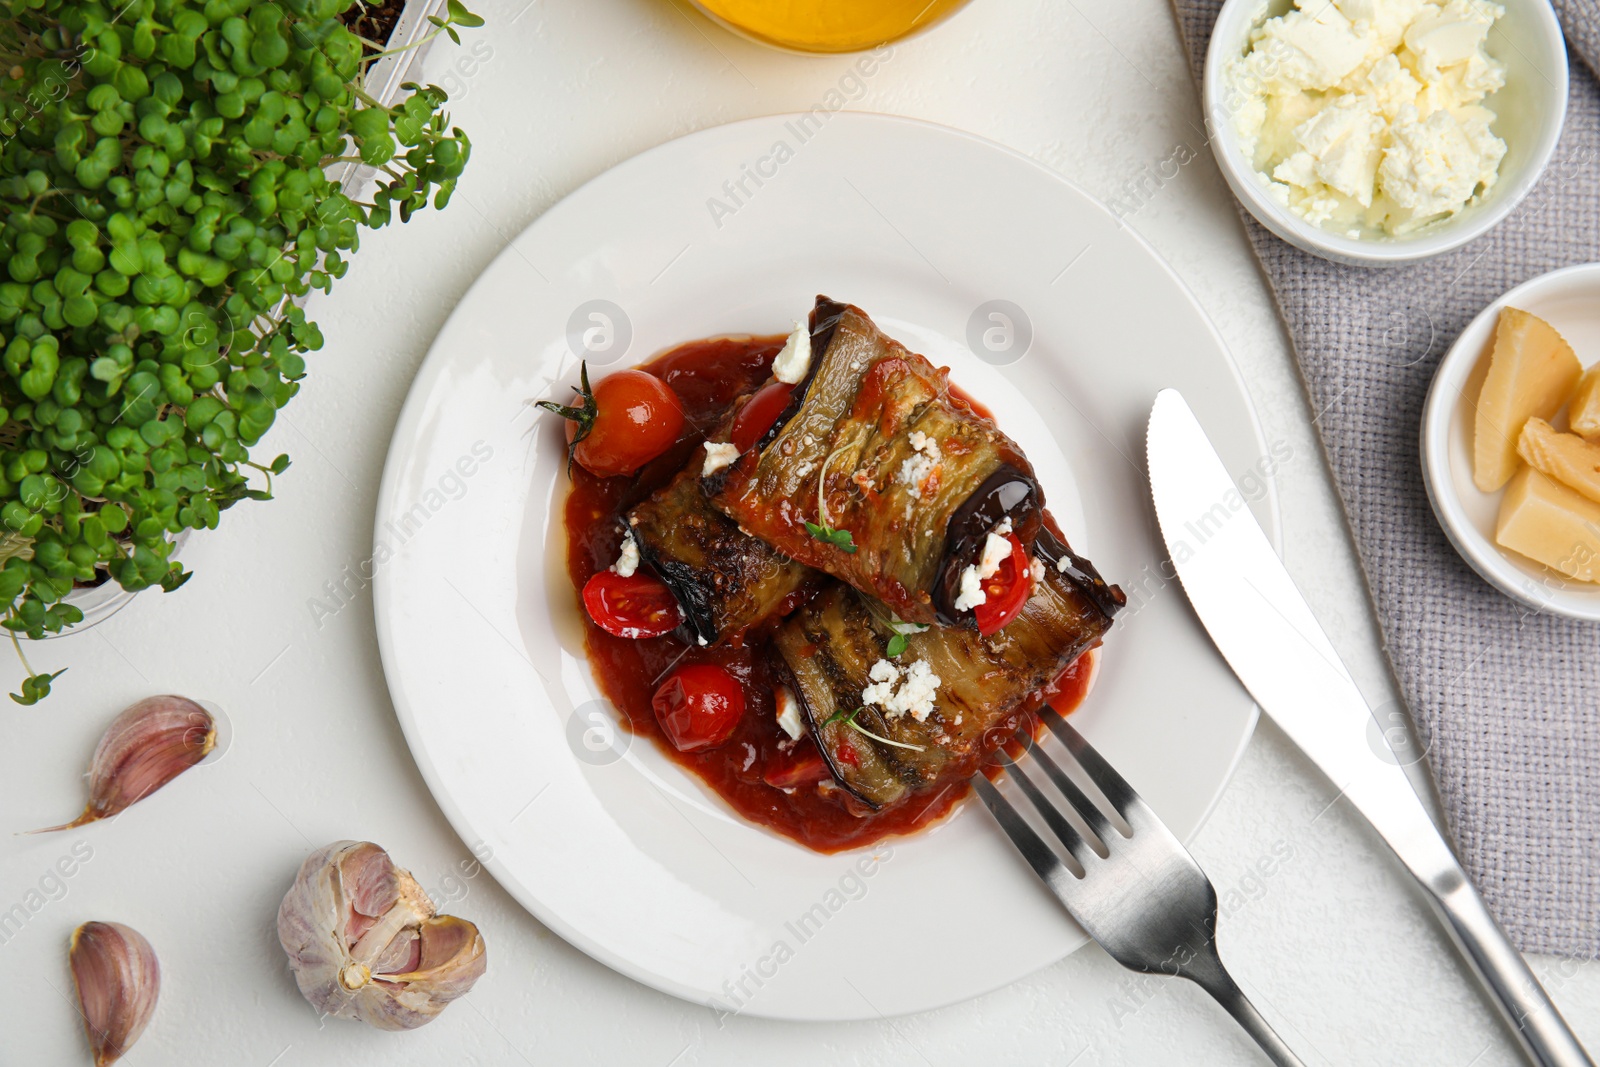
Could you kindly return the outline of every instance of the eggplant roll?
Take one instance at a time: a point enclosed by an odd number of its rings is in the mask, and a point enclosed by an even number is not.
[[[978,561],[989,532],[1004,519],[1027,549],[1038,532],[1044,500],[1030,463],[993,422],[951,391],[946,372],[885,335],[861,309],[819,297],[809,321],[812,360],[775,424],[728,467],[705,478],[712,502],[748,532],[791,558],[828,573],[885,604],[905,622],[973,626],[972,610],[958,608],[962,571]]]
[[[672,590],[684,611],[689,636],[707,644],[742,640],[746,634],[790,612],[824,576],[785,557],[767,545],[741,532],[736,523],[711,507],[701,487],[698,458],[666,485],[627,513],[626,521],[642,557]]]
[[[935,627],[908,637],[906,650],[892,661],[886,654],[892,631],[862,596],[844,585],[832,584],[779,628],[774,641],[793,681],[811,732],[837,780],[868,813],[896,804],[942,780],[966,779],[1001,739],[984,736],[1103,636],[1126,598],[1047,530],[1042,530],[1035,548],[1045,571],[1018,618],[988,638],[968,629]]]

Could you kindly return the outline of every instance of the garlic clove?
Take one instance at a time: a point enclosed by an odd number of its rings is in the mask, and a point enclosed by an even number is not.
[[[83,813],[73,822],[30,832],[39,833],[72,828],[116,815],[203,760],[216,743],[217,731],[213,717],[202,705],[181,696],[164,695],[145,698],[126,709],[110,724],[94,751],[88,776],[90,796]]]
[[[484,970],[480,963],[485,962],[485,945],[474,923],[447,914],[427,920],[420,925],[417,939],[409,945],[409,968],[401,973],[391,973],[381,968],[374,971],[374,981],[406,982],[427,979],[438,993],[440,984],[454,986],[465,982],[465,987],[448,999],[464,993]]]
[[[76,928],[70,941],[69,961],[96,1067],[106,1067],[121,1058],[139,1038],[153,1014],[159,993],[159,965],[151,945],[136,931],[122,924],[93,921]]]
[[[357,1019],[384,1030],[408,1030],[423,1025],[472,987],[486,969],[486,948],[476,926],[462,918],[436,915],[435,907],[410,873],[393,865],[386,852],[370,842],[338,841],[316,851],[306,858],[278,913],[279,936],[303,996],[321,1012],[339,1017]]]

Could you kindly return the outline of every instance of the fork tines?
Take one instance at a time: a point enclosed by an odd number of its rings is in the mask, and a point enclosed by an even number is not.
[[[1091,785],[1103,796],[1104,807],[1089,796],[1026,727],[1015,735],[1024,748],[1020,760],[1035,763],[1069,807],[1065,814],[1018,761],[1001,751],[992,758],[1021,790],[1073,860],[1072,873],[1080,878],[1091,855],[1105,859],[1117,839],[1127,837],[1146,809],[1135,791],[1066,720],[1047,704],[1037,714],[1064,746]],[[1055,852],[982,772],[972,779],[982,801],[1040,876],[1049,882]],[[1110,814],[1120,816],[1127,829],[1115,825]]]

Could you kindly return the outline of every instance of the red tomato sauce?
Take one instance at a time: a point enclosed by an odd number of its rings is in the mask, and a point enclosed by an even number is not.
[[[673,634],[639,641],[616,637],[603,631],[584,615],[586,650],[595,679],[632,734],[650,738],[667,757],[694,773],[743,817],[820,852],[830,853],[865,846],[886,837],[914,832],[946,816],[969,791],[966,781],[954,781],[885,811],[860,818],[810,784],[785,791],[763,780],[769,768],[782,769],[815,747],[809,738],[793,744],[776,724],[773,692],[775,652],[765,640],[743,647],[698,647]],[[673,348],[639,368],[662,378],[682,400],[686,421],[684,433],[674,445],[632,477],[598,478],[575,464],[565,510],[569,572],[576,598],[590,577],[613,564],[620,548],[619,516],[672,478],[738,399],[762,386],[786,337],[776,336],[698,340]],[[651,707],[655,690],[674,667],[695,663],[722,666],[742,684],[747,711],[728,741],[713,748],[681,753],[667,741]],[[1085,654],[1053,684],[991,730],[994,748],[1006,743],[1020,723],[1041,727],[1032,710],[1046,699],[1065,714],[1083,699],[1092,672]]]

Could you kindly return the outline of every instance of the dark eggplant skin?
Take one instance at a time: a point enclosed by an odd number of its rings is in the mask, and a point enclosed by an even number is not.
[[[641,559],[670,587],[684,611],[686,638],[699,644],[739,643],[791,611],[825,578],[822,574],[789,559],[762,542],[741,532],[736,523],[711,507],[703,492],[699,472],[702,460],[698,449],[691,463],[663,487],[628,512],[625,520],[639,548]]]
[[[1026,549],[1038,534],[1045,499],[1028,460],[995,423],[952,393],[946,372],[882,333],[862,309],[819,296],[811,314],[812,359],[806,378],[795,387],[789,405],[769,431],[729,467],[704,479],[710,501],[743,529],[793,559],[834,576],[884,604],[903,621],[975,628],[973,612],[954,609],[961,573],[979,558],[989,530],[1006,518]],[[854,551],[814,536],[807,523],[849,532]],[[912,482],[913,468],[929,472]]]
[[[860,594],[833,582],[775,631],[774,643],[788,670],[812,735],[836,779],[865,812],[882,810],[945,783],[968,778],[1010,730],[992,733],[1085,651],[1099,643],[1126,599],[1119,588],[1106,584],[1096,570],[1046,527],[1039,532],[1037,559],[1044,565],[1043,577],[1017,619],[987,638],[962,627],[934,627],[908,637],[906,650],[891,662],[904,673],[916,661],[925,661],[940,680],[932,712],[920,723],[909,712],[889,717],[861,700],[873,664],[886,657],[891,631]],[[882,744],[838,718],[858,708],[854,721],[871,733],[917,750]]]

